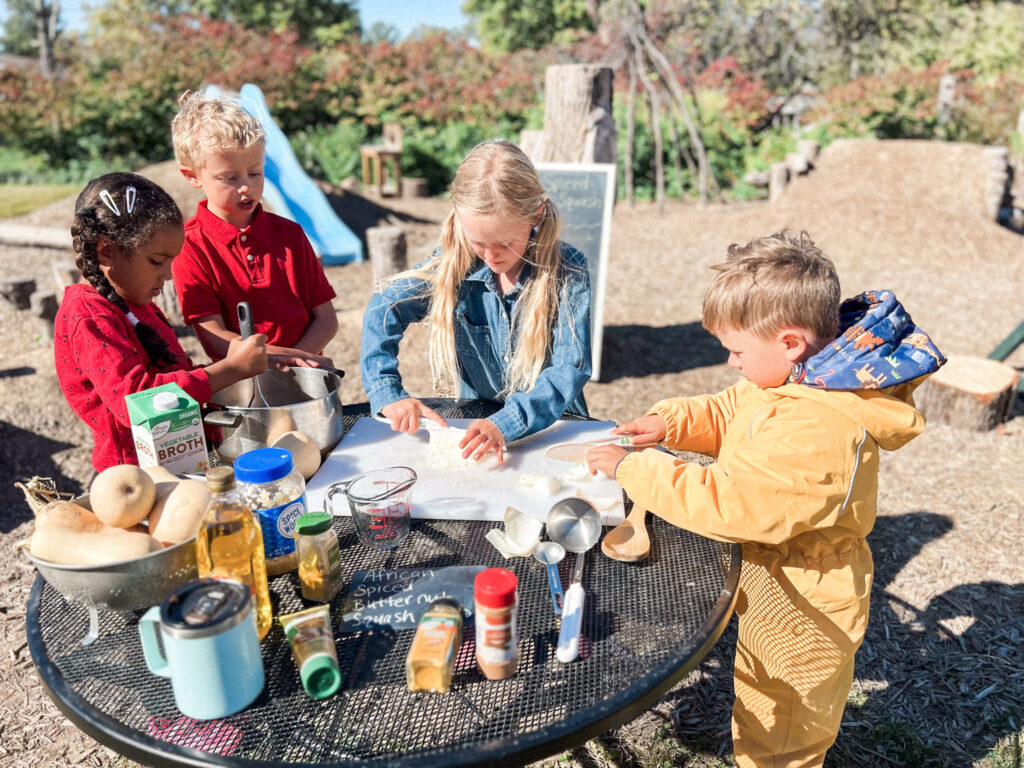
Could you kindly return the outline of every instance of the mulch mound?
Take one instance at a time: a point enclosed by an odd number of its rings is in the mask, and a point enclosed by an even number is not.
[[[585,390],[592,414],[602,419],[626,421],[660,398],[716,391],[736,381],[719,346],[700,326],[700,305],[714,264],[723,259],[727,245],[783,229],[808,232],[837,265],[846,297],[871,288],[891,288],[946,354],[985,356],[1024,319],[1024,252],[1021,236],[986,218],[983,202],[988,169],[984,148],[966,143],[837,141],[775,202],[701,206],[669,201],[661,214],[654,205],[618,205],[614,213],[605,302],[605,331],[601,378]],[[882,456],[879,502],[880,515],[870,540],[876,563],[871,622],[857,664],[854,691],[827,766],[981,766],[998,742],[1019,731],[1024,686],[1024,568],[1018,555],[1024,504],[1024,407],[1019,402],[1011,420],[985,434],[933,425],[901,451]],[[57,386],[49,347],[39,341],[34,317],[2,307],[4,337],[0,342],[0,435],[9,448],[0,458],[8,483],[0,487],[0,559],[6,566],[0,586],[0,654],[11,661],[0,668],[0,752],[12,766],[107,765],[111,756],[66,721],[43,693],[26,651],[24,611],[34,572],[10,547],[30,531],[30,512],[11,484],[30,475],[51,476],[66,491],[81,491],[89,481],[90,434],[67,408]],[[713,765],[728,755],[733,627],[696,671],[640,719],[562,757],[568,765]],[[331,202],[354,231],[389,222],[407,230],[410,262],[428,254],[449,204],[442,199],[379,200],[329,189]],[[326,351],[350,374],[344,379],[344,402],[366,400],[357,372],[361,318],[374,281],[368,264],[329,267],[341,329]],[[0,247],[0,277],[26,273],[49,286],[49,264],[69,257],[65,250]],[[413,328],[402,343],[400,358],[407,387],[415,394],[432,394],[423,328]],[[142,170],[166,185],[187,213],[192,206],[175,168],[165,164]],[[19,219],[20,223],[69,226],[71,202],[63,201]],[[194,338],[185,337],[186,351],[202,359]],[[1007,361],[1024,365],[1024,348]]]

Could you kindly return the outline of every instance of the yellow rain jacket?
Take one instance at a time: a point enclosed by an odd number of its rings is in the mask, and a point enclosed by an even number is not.
[[[615,478],[633,500],[670,523],[717,540],[741,543],[743,557],[736,611],[740,620],[734,669],[733,746],[739,768],[808,768],[822,765],[826,751],[834,741],[853,678],[854,656],[862,641],[868,620],[873,564],[866,538],[876,518],[879,449],[896,450],[924,430],[924,419],[912,404],[911,391],[944,360],[940,354],[913,348],[913,362],[902,361],[904,376],[888,369],[889,380],[904,382],[886,389],[826,390],[821,380],[763,389],[745,380],[718,394],[660,401],[651,409],[667,422],[666,447],[714,456],[718,461],[705,467],[652,448],[630,454],[619,463]],[[875,352],[896,365],[891,345]],[[876,380],[886,380],[875,366]],[[856,332],[845,341],[856,344]]]

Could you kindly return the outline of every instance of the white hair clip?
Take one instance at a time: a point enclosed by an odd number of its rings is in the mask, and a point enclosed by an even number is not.
[[[128,186],[125,191],[126,207],[126,213],[131,214],[135,205],[137,189],[133,186]]]
[[[133,328],[137,326],[140,321],[137,317],[132,311],[127,311],[126,316]]]
[[[104,189],[99,194],[101,201],[116,215],[120,217],[121,213],[108,190]]]

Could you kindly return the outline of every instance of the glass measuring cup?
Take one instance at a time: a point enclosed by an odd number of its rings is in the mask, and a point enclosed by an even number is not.
[[[333,515],[333,498],[336,493],[343,491],[347,499],[358,537],[363,544],[381,549],[388,549],[398,546],[409,533],[411,520],[411,489],[417,478],[415,471],[407,467],[390,467],[366,472],[350,480],[333,484],[328,490],[325,504],[327,512]]]

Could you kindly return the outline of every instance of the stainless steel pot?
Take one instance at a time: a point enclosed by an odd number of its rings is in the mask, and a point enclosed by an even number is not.
[[[335,447],[343,435],[341,388],[343,372],[319,368],[293,367],[283,372],[271,369],[252,378],[243,380],[214,394],[210,402],[215,409],[205,414],[204,422],[222,428],[224,441],[214,447],[221,460],[230,464],[243,452],[266,446],[284,432],[297,430],[309,436],[317,445],[323,458]],[[263,400],[254,397],[257,377]],[[255,404],[265,402],[266,406]]]

